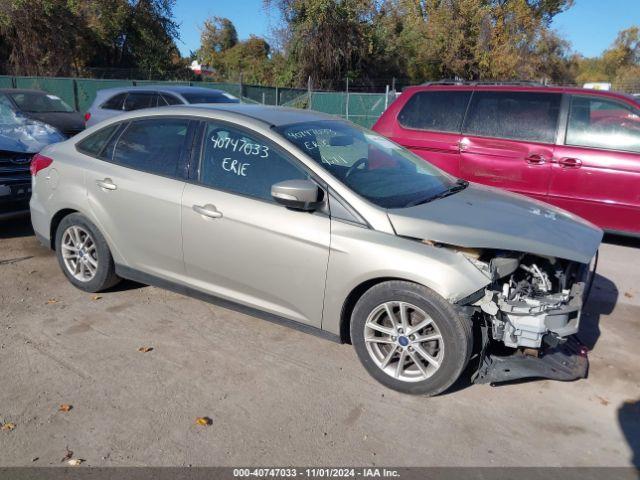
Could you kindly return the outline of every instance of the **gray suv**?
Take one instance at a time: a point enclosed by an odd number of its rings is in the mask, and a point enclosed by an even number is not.
[[[47,147],[34,159],[31,216],[37,238],[55,251],[63,273],[78,288],[92,293],[113,287],[122,277],[218,302],[353,346],[367,371],[385,386],[407,393],[438,394],[452,385],[474,355],[475,381],[500,381],[529,376],[569,380],[586,375],[586,353],[569,337],[578,331],[580,315],[589,280],[589,265],[595,257],[603,233],[588,222],[544,203],[451,177],[386,138],[335,117],[309,111],[264,106],[230,105],[174,107],[129,113],[96,126],[67,141]]]

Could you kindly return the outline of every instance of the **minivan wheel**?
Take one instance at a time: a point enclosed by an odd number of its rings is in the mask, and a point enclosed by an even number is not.
[[[65,275],[73,285],[82,290],[89,292],[99,292],[116,284],[120,279],[115,273],[115,265],[106,241],[97,228],[84,215],[77,213],[73,213],[62,219],[56,231],[55,247],[58,261]]]
[[[404,281],[387,281],[374,286],[361,297],[354,308],[350,324],[351,339],[360,360],[367,371],[378,381],[388,387],[404,393],[430,395],[437,395],[451,386],[458,378],[469,361],[473,344],[470,320],[462,317],[450,303],[433,291],[421,285]]]

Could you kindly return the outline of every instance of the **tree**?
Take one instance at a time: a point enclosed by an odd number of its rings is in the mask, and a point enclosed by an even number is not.
[[[161,76],[180,67],[179,56],[175,41],[178,37],[177,25],[173,19],[174,0],[0,0],[0,34],[4,42],[9,45],[8,66],[12,73],[26,75],[67,75],[84,73],[89,68],[116,68],[139,69]]]

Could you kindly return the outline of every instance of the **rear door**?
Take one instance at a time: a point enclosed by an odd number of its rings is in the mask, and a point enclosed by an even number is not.
[[[124,102],[124,111],[131,111],[143,109],[156,107],[158,104],[158,94],[153,92],[130,92],[126,98]]]
[[[468,180],[525,194],[542,200],[546,199],[550,176],[562,94],[533,91],[520,91],[476,90],[473,95],[463,127],[460,145],[461,153],[460,176]]]
[[[310,178],[308,172],[284,151],[257,133],[221,122],[206,121],[201,150],[201,159],[193,183],[188,183],[184,192],[182,209],[183,221],[184,261],[190,282],[199,289],[223,298],[316,327],[321,325],[324,291],[330,244],[330,218],[322,210],[311,213],[292,210],[276,203],[270,195],[271,186],[279,181]]]
[[[640,233],[640,109],[629,103],[600,95],[571,95],[566,130],[561,137],[564,141],[556,149],[549,190],[549,202],[573,212],[608,230]]]
[[[192,123],[188,118],[156,118],[142,119],[123,124],[112,136],[97,158],[87,156],[86,161],[88,201],[101,230],[109,240],[110,244],[129,267],[165,278],[174,279],[184,271],[182,252],[181,215],[181,197],[185,186],[183,162],[189,145]]]
[[[459,144],[461,137],[460,131],[467,106],[471,95],[471,91],[463,90],[429,90],[415,92],[400,110],[391,132],[384,132],[384,134],[436,166],[454,175],[459,176]]]

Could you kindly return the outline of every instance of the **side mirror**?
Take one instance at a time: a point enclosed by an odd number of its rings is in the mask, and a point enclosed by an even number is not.
[[[310,180],[287,180],[272,185],[271,190],[271,194],[275,201],[287,207],[304,211],[313,211],[317,209],[322,205],[324,192],[319,188],[317,184]]]

